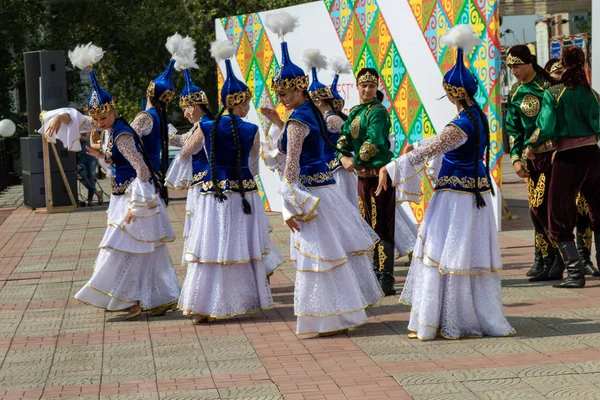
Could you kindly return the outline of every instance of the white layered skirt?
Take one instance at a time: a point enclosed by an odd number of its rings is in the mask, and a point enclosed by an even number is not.
[[[100,244],[100,251],[95,263],[93,276],[75,296],[76,299],[91,305],[113,311],[124,310],[138,303],[143,309],[150,309],[176,302],[179,297],[180,288],[165,244],[175,239],[163,201],[154,193],[154,187],[148,183],[142,183],[136,179],[130,186],[127,193],[122,196],[112,196],[107,214],[108,220],[106,232]],[[137,217],[127,225],[124,221],[125,215],[129,209]]]
[[[354,207],[358,209],[358,178],[356,174],[347,171],[343,168],[338,168],[333,174],[336,183],[345,197],[349,200]]]
[[[379,238],[359,214],[357,209],[344,197],[337,184],[320,188],[306,188],[297,184],[292,186],[284,180],[284,186],[281,192],[287,205],[284,216],[287,220],[294,213],[301,230],[292,234],[291,258],[296,261],[297,272],[296,276],[294,300],[294,311],[297,318],[296,334],[325,333],[359,326],[367,321],[366,308],[379,303],[383,296],[380,286],[373,270],[372,259],[372,249]]]
[[[414,251],[412,263],[399,302],[412,306],[408,329],[416,333],[418,338],[424,340],[434,339],[438,334],[449,339],[485,336],[509,336],[516,333],[505,318],[502,307],[501,280],[499,273],[502,266],[495,219],[493,213],[491,193],[482,194],[488,206],[480,209],[476,207],[474,195],[449,191],[435,192],[424,217]]]
[[[254,313],[273,307],[273,301],[266,277],[268,272],[273,270],[283,261],[278,251],[273,248],[268,236],[269,226],[259,194],[255,192],[247,193],[246,197],[252,208],[252,215],[243,214],[241,194],[229,192],[224,202],[219,202],[211,193],[198,195],[191,219],[185,261],[188,267],[178,307],[187,315],[207,316],[217,318],[226,318],[244,314]]]
[[[397,201],[395,210],[394,241],[396,254],[399,258],[409,254],[413,251],[417,237],[417,227],[402,206],[402,201]],[[393,188],[388,189],[393,191]]]

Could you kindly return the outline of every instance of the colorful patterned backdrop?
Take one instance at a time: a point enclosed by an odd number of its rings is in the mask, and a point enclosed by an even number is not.
[[[384,104],[389,110],[396,143],[396,155],[408,144],[433,136],[436,132],[401,57],[396,44],[391,36],[383,14],[378,7],[377,0],[323,0],[326,6],[345,53],[355,72],[364,67],[371,67],[378,70],[383,81]],[[482,42],[471,55],[469,62],[472,71],[481,83],[477,98],[489,117],[492,143],[491,150],[494,179],[501,186],[501,163],[497,162],[502,154],[502,137],[499,118],[500,106],[500,92],[498,76],[499,49],[498,32],[498,0],[399,0],[408,2],[419,25],[428,46],[441,71],[446,71],[454,62],[454,50],[440,44],[440,37],[457,23],[470,23],[481,37]],[[220,19],[229,40],[236,46],[236,58],[247,84],[254,93],[254,107],[275,107],[282,115],[283,109],[277,103],[277,98],[268,83],[279,66],[259,13]],[[424,178],[423,185],[424,198],[420,205],[411,205],[416,218],[420,224],[433,192],[432,182]],[[268,132],[269,122],[259,113],[261,126]]]

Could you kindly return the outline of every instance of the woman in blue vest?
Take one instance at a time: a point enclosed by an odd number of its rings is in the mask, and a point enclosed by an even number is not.
[[[322,115],[310,98],[308,92],[309,80],[303,70],[291,61],[287,43],[282,41],[282,63],[272,82],[272,86],[282,103],[291,114],[285,125],[275,112],[264,109],[264,114],[283,131],[279,143],[279,152],[286,155],[280,192],[283,198],[283,219],[292,231],[291,258],[296,261],[297,269],[294,298],[294,312],[297,317],[296,334],[318,333],[322,337],[345,332],[350,328],[364,324],[367,320],[366,308],[379,302],[384,297],[372,268],[372,251],[378,237],[361,217],[358,211],[339,189],[327,164],[324,160],[324,146],[336,146],[329,141],[327,127]],[[294,29],[297,20],[286,12],[270,16],[266,25],[282,38]]]
[[[488,119],[474,98],[478,85],[477,80],[463,64],[463,53],[469,54],[479,41],[470,25],[457,25],[442,39],[447,45],[458,46],[456,65],[445,74],[443,84],[447,97],[457,108],[458,115],[437,136],[413,150],[390,163],[380,171],[378,192],[385,188],[388,174],[397,189],[414,193],[419,190],[423,167],[427,160],[439,156],[443,157],[433,196],[424,216],[405,285],[399,301],[410,306],[409,337],[432,341],[438,335],[450,339],[465,337],[494,336],[508,336],[515,333],[503,314],[500,271],[502,265],[495,219],[491,204],[493,191],[489,168],[490,153]]]
[[[208,170],[208,160],[204,146],[204,137],[200,128],[201,123],[213,120],[213,116],[208,107],[209,103],[206,94],[201,88],[194,84],[191,75],[191,68],[197,68],[195,57],[195,46],[191,52],[178,59],[175,64],[175,69],[183,70],[185,86],[179,97],[179,104],[184,113],[186,119],[193,124],[191,128],[186,134],[178,135],[175,128],[169,140],[169,145],[182,148],[180,152],[170,166],[165,179],[165,186],[171,189],[180,190],[187,190],[186,212],[184,226],[184,245],[182,255],[182,264],[184,264],[191,221],[200,191],[201,176]]]
[[[90,76],[93,89],[88,101],[88,116],[83,116],[73,109],[58,109],[49,121],[46,130],[48,136],[76,125],[83,133],[96,127],[108,134],[107,143],[103,153],[88,147],[88,153],[101,158],[112,167],[112,194],[107,214],[108,220],[106,232],[100,244],[100,251],[95,263],[93,276],[75,296],[79,301],[111,311],[130,310],[127,319],[136,318],[144,309],[153,310],[152,315],[162,315],[170,309],[174,309],[180,292],[178,281],[165,245],[175,239],[164,204],[157,194],[160,190],[160,184],[153,176],[153,168],[145,153],[138,134],[128,123],[117,115],[112,95],[100,87],[92,66],[102,58],[103,50],[90,44],[85,46],[79,46],[69,54],[72,63],[80,69],[90,68]]]
[[[271,252],[268,230],[268,223],[254,177],[258,172],[258,162],[260,147],[258,127],[243,120],[250,108],[251,95],[247,86],[234,75],[230,59],[234,52],[233,46],[226,42],[214,42],[211,46],[211,54],[219,61],[225,61],[226,77],[221,92],[222,107],[213,121],[207,121],[200,124],[208,157],[208,168],[204,169],[198,178],[198,195],[191,221],[185,261],[188,267],[179,304],[185,315],[196,316],[195,323],[210,322],[217,318],[225,318],[257,312],[273,307],[271,292],[266,279],[268,257]]]

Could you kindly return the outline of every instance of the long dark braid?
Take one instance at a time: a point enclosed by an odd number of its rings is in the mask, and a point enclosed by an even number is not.
[[[219,183],[216,174],[214,165],[215,165],[216,138],[216,133],[218,125],[226,108],[222,107],[219,111],[213,123],[212,128],[210,134],[210,152],[209,161],[211,176],[211,178],[215,192],[215,196],[218,201],[222,202],[227,199],[227,197],[219,186]]]
[[[151,96],[150,101],[152,105],[157,111],[159,117],[160,125],[161,147],[161,171],[154,171],[159,172],[161,183],[164,178],[168,169],[168,152],[169,138],[168,127],[167,104],[160,100]],[[166,205],[168,203],[168,190],[164,185],[161,191],[161,197],[165,198]]]
[[[483,111],[480,106],[472,96],[471,100],[476,108],[480,114],[484,125],[486,145],[486,159],[485,164],[486,176],[489,182],[492,195],[495,195],[495,191],[493,185],[493,183],[490,171],[490,137],[489,122],[487,116]]]
[[[348,116],[340,110],[338,111],[335,110],[335,107],[333,103],[333,99],[326,99],[328,100],[324,100],[330,107],[334,113],[338,116],[344,121],[348,120]]]
[[[467,101],[461,98],[460,103],[474,127],[475,131],[475,135],[474,136],[475,140],[474,163],[475,191],[476,202],[477,208],[481,208],[487,205],[484,200],[480,192],[478,171],[479,163],[480,134],[480,129],[479,122],[475,115],[470,108],[470,106]]]
[[[228,109],[229,114],[231,123],[231,127],[235,144],[237,151],[238,181],[238,186],[242,199],[242,204],[243,212],[248,215],[252,213],[250,204],[245,197],[245,192],[243,176],[242,161],[242,150],[239,133],[237,127],[235,116],[232,109]]]
[[[329,138],[328,134],[328,130],[324,119],[322,114],[318,108],[314,103],[310,97],[307,91],[304,91],[304,95],[305,95],[312,109],[319,126],[319,130],[324,141],[330,146],[338,152],[342,154],[347,157],[353,157],[352,153],[342,149],[338,148],[336,144],[333,144]]]
[[[144,148],[141,140],[138,141],[140,151],[142,155],[144,161],[150,173],[152,182],[154,186],[166,204],[168,204],[168,195],[167,198],[163,198],[164,188],[163,181],[157,176],[146,152]],[[118,117],[121,122],[135,132],[135,131],[125,119]]]

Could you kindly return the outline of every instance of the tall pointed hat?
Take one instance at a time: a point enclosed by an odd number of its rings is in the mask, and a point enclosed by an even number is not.
[[[342,111],[345,104],[345,100],[340,94],[337,89],[338,81],[341,74],[348,74],[352,72],[350,64],[346,58],[340,57],[332,57],[331,62],[331,66],[335,73],[334,78],[331,85],[331,90],[333,97],[333,101],[334,111],[338,112]]]
[[[248,87],[244,82],[237,78],[233,70],[232,64],[230,59],[233,57],[235,50],[233,45],[229,41],[220,41],[215,41],[211,43],[211,55],[218,62],[224,61],[226,68],[226,74],[223,86],[221,90],[221,104],[228,109],[231,109],[246,102],[252,98],[252,96]]]
[[[104,52],[100,47],[93,45],[91,42],[86,45],[79,45],[72,51],[68,52],[69,59],[74,66],[82,70],[89,69],[89,73],[92,86],[92,91],[88,100],[88,114],[93,117],[97,117],[102,116],[115,109],[115,103],[110,93],[102,88],[99,83],[93,67],[97,63],[102,59]]]
[[[294,31],[298,24],[298,18],[286,12],[276,12],[268,16],[265,22],[267,26],[273,33],[277,34],[282,41],[281,46],[282,57],[281,65],[272,80],[271,84],[274,91],[278,93],[293,90],[298,90],[303,91],[308,89],[309,85],[309,78],[301,68],[292,62],[289,52],[287,42],[285,42],[285,35]]]
[[[146,93],[148,97],[152,97],[166,103],[170,103],[175,96],[175,91],[172,79],[173,72],[177,58],[189,50],[189,47],[185,47],[190,43],[179,34],[177,33],[167,38],[165,46],[171,55],[171,58],[165,71],[159,76],[151,81],[147,89]]]
[[[191,73],[191,69],[197,69],[195,41],[190,37],[188,36],[184,38],[183,48],[181,52],[175,56],[175,69],[179,71],[183,71],[184,77],[184,88],[179,96],[179,103],[180,107],[188,107],[196,105],[208,105],[208,99],[205,92],[198,86],[193,83]]]
[[[444,75],[443,85],[445,90],[453,97],[463,100],[473,97],[477,91],[478,87],[478,81],[471,72],[464,64],[464,57],[469,55],[473,51],[474,47],[480,43],[480,40],[475,33],[471,25],[467,24],[460,24],[455,26],[445,35],[441,39],[442,43],[457,48],[455,65]]]
[[[319,81],[317,74],[319,70],[327,68],[327,60],[325,56],[321,54],[320,49],[306,49],[303,54],[303,59],[306,65],[310,68],[312,76],[312,82],[308,89],[309,95],[313,101],[322,100],[331,100],[334,98],[330,88]]]

